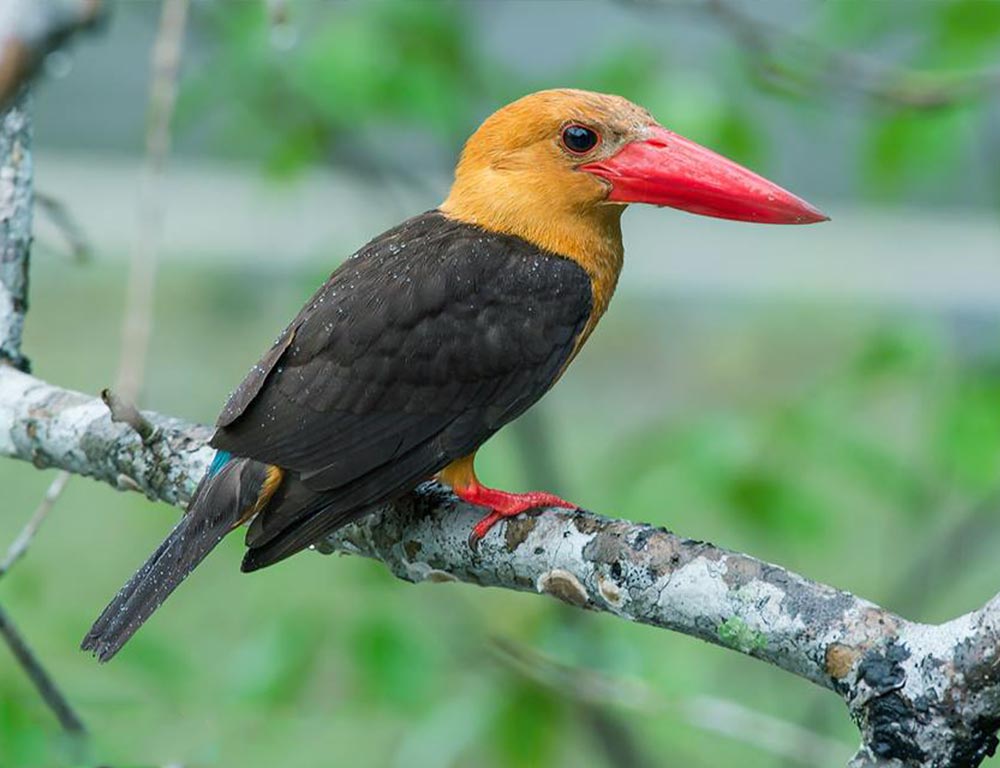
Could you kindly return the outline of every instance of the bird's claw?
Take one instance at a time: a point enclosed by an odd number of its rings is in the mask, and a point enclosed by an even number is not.
[[[516,494],[490,489],[480,486],[474,494],[469,494],[472,498],[459,494],[461,498],[471,503],[489,508],[490,512],[475,524],[468,538],[468,543],[473,552],[477,552],[480,542],[497,523],[504,519],[516,516],[533,509],[548,507],[560,507],[570,509],[578,509],[577,505],[572,504],[557,496],[542,492],[535,492]]]

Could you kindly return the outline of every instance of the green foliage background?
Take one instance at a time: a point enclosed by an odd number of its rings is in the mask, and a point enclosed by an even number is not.
[[[168,529],[175,511],[75,479],[27,559],[0,584],[0,598],[83,715],[94,737],[85,747],[67,743],[19,670],[0,648],[0,765],[135,764],[470,766],[769,766],[798,764],[744,739],[720,736],[693,717],[693,703],[714,696],[801,726],[826,749],[825,765],[843,765],[857,737],[835,697],[730,652],[533,597],[463,586],[403,585],[373,562],[305,555],[249,578],[235,572],[242,542],[231,536],[114,663],[100,669],[74,649],[96,611]],[[633,297],[616,307],[556,395],[483,451],[485,474],[501,487],[544,486],[605,513],[649,521],[761,556],[872,599],[917,620],[940,621],[976,607],[997,591],[1000,475],[1000,312],[963,315],[806,301],[706,301]],[[466,135],[496,104],[554,82],[621,93],[671,118],[671,127],[767,173],[783,154],[769,114],[816,132],[846,110],[864,118],[851,199],[874,203],[942,200],[967,154],[999,140],[995,119],[1000,86],[980,87],[970,74],[1000,66],[1000,3],[975,0],[900,3],[842,0],[820,3],[790,37],[776,33],[755,57],[731,43],[699,79],[672,67],[669,46],[598,47],[586,66],[526,75],[493,60],[472,42],[476,14],[464,3],[398,1],[348,4],[291,3],[291,28],[270,23],[261,3],[198,3],[195,21],[211,55],[185,73],[177,134],[199,131],[213,156],[257,164],[286,183],[317,165],[423,184],[406,150],[425,146],[428,165],[446,168]],[[318,254],[310,270],[165,264],[156,293],[156,327],[145,401],[155,409],[209,421],[230,387],[331,266],[331,254]],[[125,281],[119,264],[101,260],[72,272],[55,258],[36,258],[26,346],[43,378],[85,391],[98,391],[115,366],[116,340]],[[25,465],[0,462],[0,546],[11,540],[51,478]],[[722,23],[698,5],[623,3],[619,9],[667,29],[674,13],[702,14],[705,25]],[[633,389],[623,371],[666,373],[669,381]],[[641,427],[615,419],[616,401],[648,413]],[[929,93],[959,94],[934,105],[910,103]],[[85,323],[68,322],[70,308],[92,307]],[[723,627],[735,645],[753,641],[737,627]],[[996,195],[973,202],[996,210]],[[988,172],[1000,190],[1000,168]]]

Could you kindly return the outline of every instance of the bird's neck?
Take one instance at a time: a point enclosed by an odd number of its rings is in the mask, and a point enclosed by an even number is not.
[[[623,206],[606,205],[584,209],[554,210],[550,200],[528,205],[523,199],[511,198],[506,201],[478,190],[471,192],[454,188],[440,209],[448,217],[492,231],[514,236],[578,263],[590,276],[593,293],[592,317],[587,334],[606,309],[616,287],[623,262],[623,250],[620,223]]]

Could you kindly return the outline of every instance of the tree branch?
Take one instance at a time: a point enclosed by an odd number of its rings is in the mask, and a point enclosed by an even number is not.
[[[22,87],[35,73],[47,54],[62,46],[73,34],[81,30],[95,28],[105,16],[102,0],[0,0],[0,110],[4,109],[17,95]]]
[[[5,112],[0,113],[0,364],[6,363],[27,371],[31,365],[21,352],[24,318],[28,305],[28,279],[29,253],[32,233],[33,177],[30,149],[31,145],[31,129],[26,110],[28,95],[25,89]]]
[[[861,729],[867,754],[916,766],[975,766],[996,747],[995,731],[1000,723],[1000,596],[980,610],[939,626],[911,623],[869,602],[743,554],[677,536],[665,530],[585,512],[550,509],[537,516],[514,519],[486,537],[476,553],[466,546],[468,531],[482,511],[461,502],[437,484],[427,483],[405,498],[317,544],[320,551],[351,553],[383,561],[399,578],[414,582],[460,581],[522,591],[546,593],[577,607],[608,612],[627,620],[677,631],[753,656],[840,694]],[[0,369],[0,455],[23,459],[40,466],[55,466],[179,505],[186,501],[213,454],[204,444],[209,429],[148,412],[143,417],[160,431],[160,438],[147,446],[128,425],[115,423],[101,400],[55,387],[9,367]]]
[[[33,177],[31,157],[31,123],[26,109],[28,94],[25,85],[5,112],[0,106],[0,371],[28,370],[29,365],[21,350],[24,317],[27,309],[28,270],[31,238],[33,191]],[[47,706],[53,711],[64,730],[76,737],[85,734],[85,726],[5,611],[0,606],[0,634]],[[52,485],[30,521],[12,545],[0,566],[0,578],[23,555],[51,506],[58,497],[69,475],[62,473]]]
[[[7,367],[0,367],[0,454],[30,461],[37,467],[56,467],[100,480],[122,490],[137,490],[152,498],[175,504],[185,504],[198,480],[207,468],[213,452],[203,444],[210,434],[209,428],[195,426],[167,417],[145,413],[144,418],[160,434],[148,447],[131,425],[112,421],[110,410],[100,399],[58,388]]]
[[[71,474],[65,471],[60,471],[53,480],[29,520],[9,547],[5,556],[0,562],[0,579],[4,576],[26,553],[41,526],[64,491]]]
[[[6,642],[19,663],[28,675],[44,701],[56,716],[64,730],[71,734],[79,736],[86,734],[86,729],[83,723],[40,662],[13,623],[4,609],[0,605],[0,634]]]
[[[69,250],[69,254],[76,263],[83,264],[90,260],[93,253],[93,248],[84,230],[74,217],[68,207],[60,199],[36,189],[34,195],[34,201],[38,210],[43,213],[58,231]]]
[[[118,371],[115,388],[124,401],[134,402],[139,400],[145,376],[146,363],[152,331],[158,251],[162,234],[164,215],[162,178],[171,142],[170,126],[175,109],[183,43],[188,11],[188,0],[163,0],[156,38],[151,59],[152,75],[150,83],[145,152],[136,210],[137,225],[136,239],[131,251]]]
[[[716,21],[741,49],[754,73],[766,84],[783,92],[799,96],[833,92],[855,94],[892,108],[928,111],[952,107],[986,97],[1000,89],[1000,69],[993,68],[960,72],[940,72],[920,70],[894,65],[857,52],[837,49],[746,12],[752,3],[740,3],[729,0],[700,0],[694,3],[671,3],[666,0],[618,0],[623,3],[643,8],[666,10],[700,10]]]

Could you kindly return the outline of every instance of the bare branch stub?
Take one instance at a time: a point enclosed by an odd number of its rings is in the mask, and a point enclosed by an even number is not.
[[[105,388],[100,393],[101,399],[108,408],[113,422],[128,424],[138,435],[144,444],[149,445],[159,437],[159,431],[132,403],[120,397],[109,388]]]

